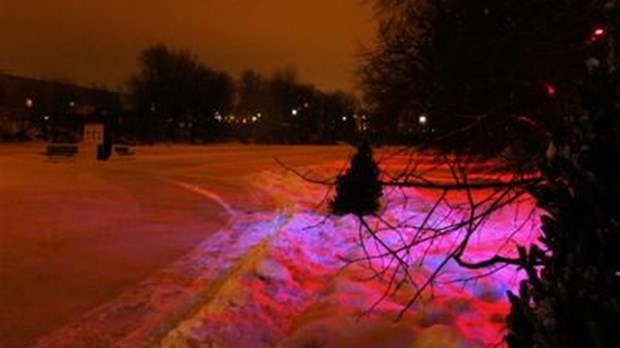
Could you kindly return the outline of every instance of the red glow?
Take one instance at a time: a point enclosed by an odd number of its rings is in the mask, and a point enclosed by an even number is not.
[[[545,84],[548,95],[552,97],[555,96],[556,92],[556,87],[550,84]]]
[[[600,27],[597,28],[596,27],[590,39],[593,42],[595,42],[603,38],[606,33],[605,29]]]

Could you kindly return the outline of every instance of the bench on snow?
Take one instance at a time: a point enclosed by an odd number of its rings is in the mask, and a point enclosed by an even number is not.
[[[119,146],[115,146],[114,149],[115,153],[120,156],[125,156],[134,155],[134,153],[130,148],[129,146],[123,145],[117,145]]]
[[[78,144],[48,144],[46,150],[45,154],[49,157],[65,157],[69,158],[75,156],[78,152]]]

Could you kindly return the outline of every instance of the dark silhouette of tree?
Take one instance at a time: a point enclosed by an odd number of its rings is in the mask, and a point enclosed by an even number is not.
[[[138,58],[139,72],[131,78],[130,88],[136,105],[138,121],[133,123],[142,127],[136,131],[140,137],[153,140],[212,136],[214,121],[214,114],[219,110],[226,113],[231,107],[233,89],[232,80],[227,74],[209,69],[200,63],[197,58],[187,51],[173,51],[162,45],[154,45],[142,51]]]
[[[215,118],[216,115],[226,115],[230,113],[232,109],[232,101],[235,90],[234,80],[227,73],[213,71],[206,68],[200,68],[196,77],[196,91],[191,94],[194,98],[186,115],[190,118],[185,118],[185,124],[192,124],[190,135],[192,141],[211,140],[221,133],[221,124]]]
[[[246,70],[241,73],[237,86],[239,101],[236,109],[236,113],[241,116],[249,117],[254,116],[260,113],[262,115],[267,110],[269,99],[269,85],[265,78],[253,70]]]
[[[437,1],[403,0],[376,0],[381,24],[378,49],[368,53],[360,72],[368,101],[380,113],[385,128],[397,130],[421,114],[427,115],[433,136],[434,143],[450,150],[494,154],[508,150],[526,154],[530,157],[539,152],[540,142],[520,120],[524,115],[546,129],[556,129],[561,121],[564,103],[579,96],[574,82],[583,78],[582,67],[586,52],[583,48],[583,39],[589,37],[601,19],[604,0],[556,1],[529,0],[521,1],[475,1],[441,0]]]
[[[352,157],[350,167],[344,174],[337,177],[335,186],[336,190],[336,196],[330,203],[331,212],[337,215],[353,214],[360,217],[378,213],[380,206],[380,199],[382,195],[382,188],[379,177],[380,171],[372,155],[372,150],[368,142],[362,142],[357,148],[356,154]]]
[[[242,73],[237,84],[238,103],[235,108],[235,113],[238,118],[246,119],[247,123],[238,128],[244,138],[251,138],[257,141],[264,142],[304,143],[312,142],[318,143],[332,142],[338,139],[354,140],[356,130],[353,117],[358,105],[355,97],[342,91],[330,92],[320,91],[310,84],[298,81],[293,69],[279,69],[270,78],[266,78],[252,70],[247,70]],[[346,121],[341,120],[345,115],[349,116]]]
[[[333,92],[324,94],[324,105],[322,121],[324,132],[326,132],[330,139],[335,140],[345,140],[354,143],[357,135],[356,120],[354,117],[359,108],[357,100],[353,95],[340,91]]]
[[[542,220],[542,248],[535,246],[520,251],[529,277],[522,283],[519,295],[509,294],[513,309],[508,319],[509,333],[507,340],[511,347],[618,347],[620,343],[615,323],[620,322],[620,230],[618,224],[620,213],[617,208],[620,197],[620,171],[617,166],[610,166],[609,161],[620,157],[620,78],[617,52],[620,23],[620,8],[609,4],[610,18],[600,26],[600,42],[591,42],[593,55],[588,61],[589,75],[582,87],[583,108],[575,111],[574,117],[567,122],[567,134],[554,140],[554,151],[549,154],[549,161],[542,169],[545,181],[533,188],[532,193],[546,213]]]
[[[315,123],[317,114],[313,113],[317,105],[314,101],[318,92],[313,85],[299,82],[293,69],[288,68],[276,70],[270,78],[262,80],[262,86],[256,102],[261,105],[257,108],[261,110],[262,117],[256,126],[255,138],[260,142],[294,143],[307,142],[310,133],[317,128]],[[240,81],[244,89],[240,89],[240,97],[247,95],[251,86],[260,82],[256,76],[246,75],[244,80]],[[242,110],[252,103],[242,104]]]
[[[272,77],[264,79],[260,77],[246,74],[239,84],[244,88],[239,90],[240,94],[243,93],[247,100],[241,100],[246,103],[240,105],[244,108],[251,108],[256,107],[260,102],[261,116],[261,120],[256,126],[255,137],[259,142],[274,143],[280,143],[285,141],[285,136],[291,134],[290,129],[292,125],[291,111],[294,105],[295,93],[295,88],[298,84],[295,72],[291,69],[283,69],[275,72]],[[263,84],[260,87],[262,96],[259,98],[250,95],[250,93],[259,93],[257,83]],[[255,99],[263,99],[259,101]]]

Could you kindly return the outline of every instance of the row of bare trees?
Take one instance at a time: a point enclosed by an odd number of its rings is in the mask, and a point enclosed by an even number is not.
[[[266,77],[252,70],[243,71],[238,80],[233,79],[229,74],[209,68],[200,62],[198,58],[187,51],[174,51],[163,45],[155,45],[144,50],[138,58],[138,71],[131,79],[130,87],[135,107],[135,113],[126,118],[123,127],[128,136],[144,140],[179,140],[206,141],[221,137],[237,137],[247,141],[274,142],[323,142],[352,139],[356,127],[353,116],[359,107],[356,97],[343,92],[324,92],[307,83],[300,82],[292,69],[277,70],[272,76]]]

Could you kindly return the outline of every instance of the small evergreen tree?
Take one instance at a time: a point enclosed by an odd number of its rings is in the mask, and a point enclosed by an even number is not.
[[[336,196],[330,203],[330,207],[333,214],[340,215],[353,214],[357,216],[362,216],[376,213],[380,206],[379,200],[382,195],[382,186],[379,180],[380,171],[376,163],[373,158],[371,146],[366,142],[362,142],[357,148],[357,152],[353,157],[351,161],[351,165],[344,175],[338,176],[336,183]]]

